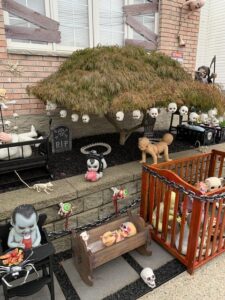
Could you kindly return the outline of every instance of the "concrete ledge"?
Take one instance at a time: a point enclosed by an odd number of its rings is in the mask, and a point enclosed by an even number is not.
[[[64,229],[65,220],[60,218],[58,214],[59,206],[57,205],[61,202],[70,202],[74,208],[72,216],[69,219],[69,224],[73,227],[81,226],[90,223],[94,222],[107,216],[115,210],[112,201],[112,186],[122,186],[128,189],[129,197],[118,202],[119,209],[128,205],[140,196],[141,186],[141,173],[142,169],[140,163],[136,161],[121,165],[109,168],[104,171],[104,177],[100,180],[96,182],[86,182],[83,175],[75,176],[53,182],[54,186],[54,191],[49,194],[42,192],[38,193],[34,190],[26,188],[0,194],[0,223],[5,223],[11,216],[13,209],[17,206],[23,204],[33,204],[39,213],[45,212],[48,216],[46,228],[49,231],[59,231]],[[58,251],[65,250],[70,244],[70,236],[53,241]],[[189,157],[201,153],[194,149],[171,154],[171,158]],[[215,149],[225,151],[225,144],[209,146],[208,150]],[[151,163],[151,158],[148,158],[148,162]]]

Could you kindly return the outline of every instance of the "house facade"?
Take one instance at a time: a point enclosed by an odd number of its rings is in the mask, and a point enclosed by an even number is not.
[[[203,66],[201,65],[209,66],[212,59],[216,54],[216,73],[217,75],[216,82],[222,85],[222,88],[225,89],[225,50],[225,34],[224,36],[225,28],[225,19],[224,15],[225,9],[225,2],[218,0],[207,0],[206,5],[202,8],[201,13],[200,24],[198,45],[196,67]],[[213,68],[210,70],[213,71]]]
[[[0,88],[6,89],[8,100],[14,100],[15,104],[11,104],[3,112],[5,119],[13,120],[12,114],[16,112],[19,116],[17,123],[21,131],[26,130],[33,124],[41,131],[47,131],[49,118],[46,114],[45,105],[37,99],[27,94],[26,89],[27,85],[32,85],[56,71],[64,60],[74,51],[88,47],[94,47],[98,45],[116,45],[135,44],[141,45],[148,50],[158,50],[180,61],[187,70],[192,73],[195,69],[199,22],[199,11],[189,13],[182,9],[185,0],[155,0],[151,1],[143,0],[19,0],[0,0]],[[73,130],[73,136],[82,136],[114,131],[110,124],[103,118],[92,116],[89,125],[78,122]],[[57,111],[54,117],[54,124],[63,123]],[[63,122],[71,127],[70,113]],[[185,46],[178,41],[178,34],[182,36]],[[168,126],[168,123],[159,121],[160,126]]]

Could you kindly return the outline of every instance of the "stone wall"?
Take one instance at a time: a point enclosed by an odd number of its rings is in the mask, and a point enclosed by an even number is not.
[[[129,194],[127,198],[118,202],[119,209],[128,205],[140,197],[141,181],[140,177],[141,171],[141,167],[138,162],[134,162],[123,165],[109,168],[105,170],[103,178],[97,182],[92,183],[84,181],[84,175],[76,176],[60,180],[53,182],[54,186],[54,190],[51,194],[39,193],[30,190],[26,188],[1,194],[0,201],[0,205],[5,209],[0,211],[0,223],[4,223],[8,221],[14,208],[19,205],[24,203],[34,205],[39,213],[46,213],[48,217],[46,227],[47,231],[60,231],[64,229],[65,220],[58,215],[59,205],[60,202],[70,202],[73,207],[73,212],[69,220],[69,224],[74,228],[97,221],[107,216],[115,211],[112,200],[113,193],[111,189],[113,186],[126,188]],[[71,237],[68,235],[54,240],[53,243],[57,252],[71,248]]]

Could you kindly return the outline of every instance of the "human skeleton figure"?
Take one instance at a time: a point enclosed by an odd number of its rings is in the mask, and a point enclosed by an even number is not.
[[[33,263],[30,263],[33,261],[29,258],[33,255],[33,251],[31,251],[30,255],[27,257],[28,258],[18,265],[10,266],[0,266],[0,274],[4,274],[3,275],[1,279],[8,287],[13,287],[13,285],[12,284],[8,282],[8,280],[11,276],[15,278],[15,280],[18,276],[23,275],[24,275],[24,279],[20,285],[25,284],[30,273],[33,270],[37,276],[38,278],[39,276],[39,275]]]

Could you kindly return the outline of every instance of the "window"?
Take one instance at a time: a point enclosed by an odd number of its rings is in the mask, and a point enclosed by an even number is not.
[[[104,45],[124,45],[125,38],[141,39],[145,39],[138,34],[125,24],[125,20],[123,12],[123,5],[147,3],[147,0],[14,0],[17,2],[59,22],[59,30],[61,33],[61,42],[57,44],[27,41],[11,39],[8,40],[8,47],[16,49],[45,50],[70,53],[77,49],[96,46],[99,44]],[[10,14],[5,14],[5,24],[29,27],[34,27],[36,26],[22,19]],[[134,17],[151,30],[155,31],[155,14],[148,14],[150,15],[136,16]]]

